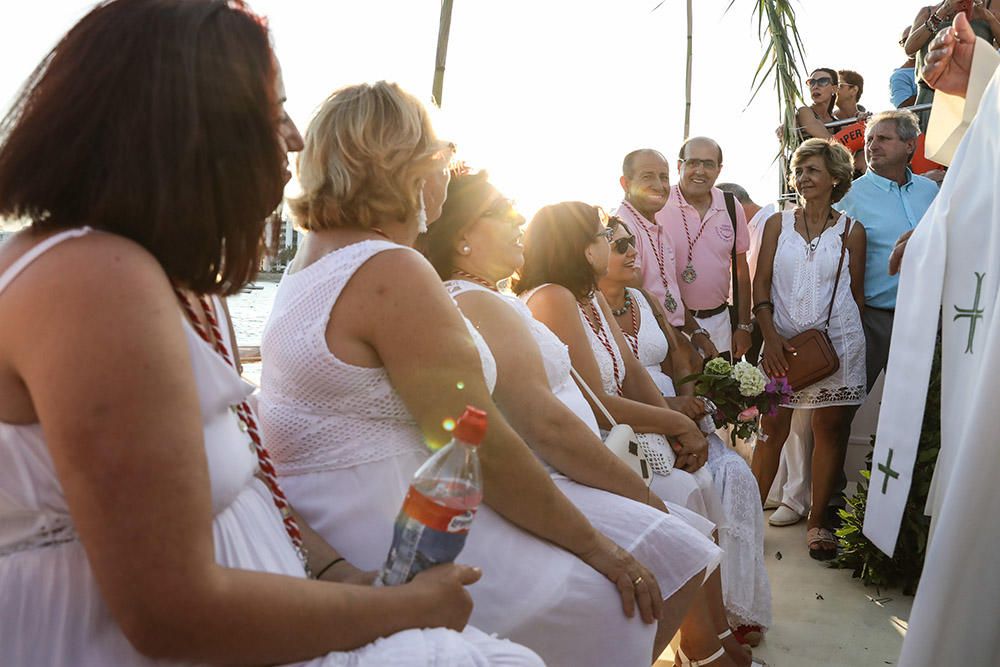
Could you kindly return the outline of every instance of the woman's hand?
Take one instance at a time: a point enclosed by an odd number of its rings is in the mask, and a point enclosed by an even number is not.
[[[681,413],[693,420],[696,421],[706,414],[706,406],[704,401],[700,398],[692,396],[677,396],[665,398],[667,404],[671,409]]]
[[[629,553],[598,532],[596,545],[587,552],[578,554],[579,558],[603,575],[617,587],[622,599],[623,611],[628,618],[633,618],[637,604],[642,620],[649,625],[657,621],[662,617],[662,597],[658,583],[653,575]]]
[[[764,372],[771,377],[780,377],[786,375],[789,367],[785,353],[787,352],[793,356],[797,353],[795,349],[788,341],[788,340],[778,335],[765,339],[762,365]]]
[[[676,455],[675,467],[692,473],[696,471],[707,462],[708,448],[708,443],[704,435],[693,421],[687,420],[687,424],[683,430],[668,439]]]
[[[719,356],[719,352],[709,336],[703,333],[697,333],[691,336],[691,341],[706,360]]]
[[[473,608],[473,600],[465,587],[478,581],[483,573],[477,568],[456,564],[445,564],[433,567],[417,574],[407,587],[426,596],[430,608],[434,610],[434,621],[432,625],[460,631],[465,627]]]

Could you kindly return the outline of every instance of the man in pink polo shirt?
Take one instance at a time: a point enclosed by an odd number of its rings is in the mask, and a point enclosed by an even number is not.
[[[716,348],[723,352],[730,352],[734,360],[740,359],[751,347],[751,285],[746,255],[750,244],[747,224],[743,207],[733,204],[733,219],[728,211],[724,192],[714,187],[722,166],[722,149],[714,140],[702,137],[688,139],[681,147],[678,161],[679,183],[670,189],[667,202],[656,215],[656,220],[666,233],[675,252],[676,283],[679,287],[683,300],[700,327],[707,330]],[[735,329],[730,318],[729,307],[734,262],[738,294],[738,311]]]
[[[707,357],[716,356],[717,351],[705,329],[700,327],[685,307],[676,277],[674,250],[669,237],[657,220],[657,214],[666,203],[670,188],[668,162],[660,152],[648,148],[631,151],[624,159],[620,183],[625,193],[624,198],[616,213],[634,237],[643,288],[663,307],[669,322],[685,331],[702,354]]]

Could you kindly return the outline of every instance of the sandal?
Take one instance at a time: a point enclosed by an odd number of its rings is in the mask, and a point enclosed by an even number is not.
[[[724,648],[720,648],[713,654],[706,658],[695,660],[690,660],[679,646],[676,653],[676,657],[680,660],[678,667],[700,667],[714,662],[724,656],[726,652]]]
[[[837,541],[831,531],[822,527],[814,527],[807,530],[807,542],[810,557],[817,560],[824,561],[832,559],[837,556]]]

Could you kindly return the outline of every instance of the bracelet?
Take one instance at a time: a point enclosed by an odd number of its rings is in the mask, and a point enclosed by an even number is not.
[[[338,563],[347,560],[343,557],[338,557],[332,561],[319,571],[313,578],[319,580],[323,574],[333,566]]]
[[[711,340],[710,334],[707,330],[702,327],[699,327],[692,332],[691,335],[692,338],[697,335],[701,334],[710,340]]]
[[[737,325],[737,329],[741,330],[748,333],[752,333],[754,329],[753,323],[748,323],[744,324],[739,322]]]
[[[769,301],[763,301],[754,305],[752,309],[752,313],[756,315],[757,312],[765,308],[771,310],[773,313],[774,307],[773,302]]]

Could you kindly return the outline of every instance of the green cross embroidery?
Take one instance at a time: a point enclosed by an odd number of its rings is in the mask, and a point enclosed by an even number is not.
[[[953,318],[953,322],[966,317],[969,319],[969,333],[965,353],[972,354],[977,321],[982,320],[984,309],[979,307],[980,302],[982,282],[986,273],[973,272],[977,280],[976,292],[973,306],[970,308],[960,308],[957,306],[953,306],[957,314]]]
[[[897,479],[899,477],[899,473],[891,468],[891,463],[893,456],[894,450],[890,447],[885,464],[878,464],[878,470],[884,473],[883,485],[881,490],[882,494],[886,494],[889,478]]]

